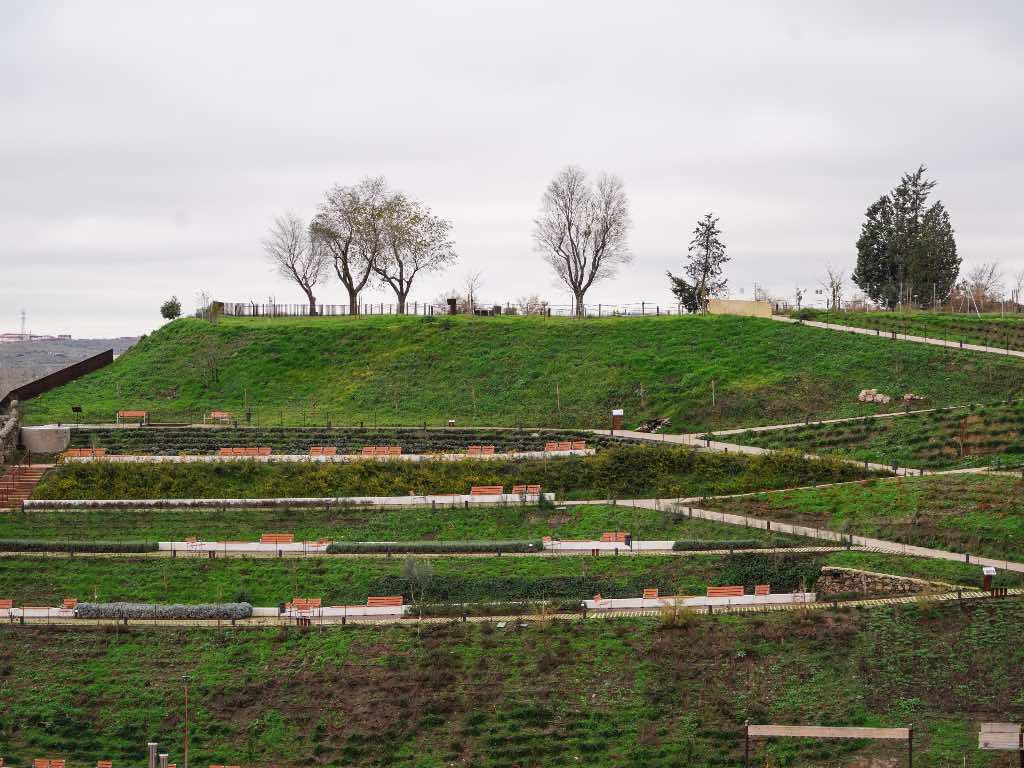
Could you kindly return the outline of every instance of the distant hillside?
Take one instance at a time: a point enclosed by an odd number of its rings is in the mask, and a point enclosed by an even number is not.
[[[378,317],[358,318],[226,319],[215,325],[196,319],[179,319],[141,340],[111,366],[28,403],[30,422],[68,421],[71,404],[83,405],[85,421],[111,421],[119,408],[148,409],[156,421],[198,420],[208,410],[230,410],[240,417],[250,405],[254,424],[337,424],[438,425],[454,418],[458,425],[607,426],[611,408],[625,408],[627,425],[655,416],[672,418],[673,431],[872,413],[883,407],[857,403],[857,391],[868,386],[896,396],[908,391],[926,396],[932,405],[996,399],[1021,392],[1024,362],[750,318],[710,316],[576,320],[564,318]]]
[[[14,388],[85,359],[108,349],[113,349],[116,355],[121,354],[137,340],[133,337],[121,337],[112,339],[85,339],[21,341],[0,343],[0,396]]]

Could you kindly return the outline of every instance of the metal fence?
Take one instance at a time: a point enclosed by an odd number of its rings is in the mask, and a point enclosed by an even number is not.
[[[582,312],[577,313],[577,304],[524,306],[518,303],[489,303],[481,302],[459,307],[455,314],[469,314],[481,316],[515,316],[572,317],[580,315],[587,317],[622,317],[676,315],[685,313],[679,304],[660,302],[639,301],[630,303],[595,303],[582,305]],[[407,303],[404,311],[400,312],[398,304],[381,302],[359,304],[357,313],[353,313],[348,304],[322,304],[317,306],[315,316],[332,317],[357,315],[394,315],[429,316],[451,314],[448,305],[413,301]],[[231,317],[313,317],[308,303],[285,304],[249,302],[223,302],[223,315]]]

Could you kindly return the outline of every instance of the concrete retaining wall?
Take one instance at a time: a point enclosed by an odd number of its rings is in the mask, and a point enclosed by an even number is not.
[[[21,427],[21,441],[28,452],[40,454],[56,454],[66,450],[70,442],[70,428],[66,426],[47,425],[43,426]]]
[[[772,303],[763,301],[721,299],[710,299],[708,306],[708,314],[733,315],[770,318],[772,314]]]

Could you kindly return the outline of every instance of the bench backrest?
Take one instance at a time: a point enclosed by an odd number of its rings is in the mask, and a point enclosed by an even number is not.
[[[402,450],[401,446],[389,446],[387,449],[387,455],[402,455]]]
[[[571,444],[572,450],[586,450],[586,441],[572,441]]]
[[[64,598],[62,605],[63,609],[67,610],[71,610],[75,608],[78,603],[77,599],[73,598]]]
[[[557,444],[557,450],[562,451],[572,450],[572,441],[559,441]]]
[[[285,543],[294,543],[294,533],[281,533],[277,534],[269,533],[261,535],[260,543],[272,543],[276,544]]]
[[[0,610],[13,608],[13,599],[0,599]]]
[[[644,599],[654,599],[658,598],[659,594],[659,590],[656,588],[647,588],[643,590],[643,595],[642,595]]]
[[[112,761],[108,760],[97,760],[97,768],[112,768]]]
[[[744,595],[744,587],[741,585],[737,586],[725,586],[707,587],[707,597],[740,597]]]
[[[320,446],[312,446],[309,450],[309,455],[314,456],[319,456],[323,455],[324,448]]]
[[[486,445],[481,447],[481,451],[482,455],[495,455],[495,445]]]
[[[268,446],[258,447],[257,451],[258,455],[262,456],[266,456],[271,455],[272,448]]]
[[[374,455],[375,451],[374,447],[370,446],[364,446],[361,450],[361,455],[366,456],[370,456]]]
[[[403,596],[370,596],[367,600],[367,607],[395,607],[404,605],[404,600]]]
[[[322,452],[323,456],[333,456],[337,455],[337,446],[324,446]]]
[[[755,596],[766,596],[771,594],[770,585],[766,584],[764,585],[755,585],[754,592]]]
[[[546,442],[544,447],[544,451],[554,451],[558,450],[558,442]]]
[[[317,609],[321,607],[322,598],[294,598],[291,604],[295,610],[302,611]]]
[[[467,449],[467,455],[473,456],[476,455],[480,455],[482,451],[482,446],[476,445],[470,445]]]
[[[503,492],[503,486],[472,486],[470,493],[472,495],[501,495]]]
[[[141,410],[119,410],[116,415],[120,418],[146,418],[147,414],[147,411]]]
[[[517,495],[530,494],[540,494],[541,485],[527,484],[522,484],[512,486],[512,493]]]
[[[257,456],[261,454],[261,449],[257,447],[246,447],[244,450],[246,456]]]
[[[220,456],[229,456],[233,455],[233,449],[229,447],[221,447],[218,451]]]

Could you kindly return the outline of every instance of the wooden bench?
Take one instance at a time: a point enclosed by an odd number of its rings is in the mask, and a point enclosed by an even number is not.
[[[261,544],[289,544],[294,543],[294,533],[281,533],[277,534],[269,533],[261,534],[260,541]]]
[[[553,441],[551,442],[546,442],[544,448],[544,452],[558,451],[558,443]]]
[[[298,613],[307,613],[321,608],[321,598],[294,598],[292,602],[288,606]]]
[[[370,446],[364,446],[361,450],[361,456],[371,456],[375,455],[375,451],[374,447]]]
[[[233,455],[233,449],[229,447],[221,447],[218,451],[218,455],[223,456],[229,456]]]
[[[399,607],[404,604],[404,600],[403,596],[369,596],[366,603],[367,607]]]
[[[467,454],[471,456],[488,455],[495,455],[495,445],[476,445],[468,447]]]
[[[657,599],[659,596],[659,590],[656,588],[647,588],[643,590],[643,599]]]
[[[514,485],[512,488],[512,493],[516,495],[520,495],[539,494],[541,490],[541,485],[525,485]]]
[[[76,608],[78,603],[77,599],[73,598],[65,598],[62,603],[62,610],[67,611],[72,611]]]
[[[586,441],[571,441],[571,450],[586,450]]]
[[[112,768],[112,761],[108,760],[98,760],[96,768]]]
[[[257,451],[259,456],[270,456],[272,452],[271,447],[267,446],[259,447],[258,446]]]
[[[315,446],[309,447],[309,456],[323,456],[323,447]]]
[[[333,456],[337,455],[337,447],[333,446],[314,446],[309,448],[309,455],[314,456]]]
[[[630,536],[629,532],[619,531],[612,532],[603,532],[600,540],[607,543],[625,543],[627,538]]]
[[[12,599],[0,599],[0,610],[9,610],[14,607]]]
[[[119,410],[117,413],[116,421],[119,425],[124,420],[137,420],[141,423],[146,423],[148,416],[148,412],[143,410]]]
[[[474,496],[483,495],[499,495],[503,494],[503,486],[472,486],[471,488],[470,495]]]
[[[63,455],[67,458],[99,458],[107,455],[107,448],[70,448],[65,451]]]
[[[476,456],[481,455],[482,450],[482,446],[476,445],[470,445],[467,449],[467,455],[472,456]]]
[[[211,411],[206,418],[211,422],[229,423],[233,420],[233,416],[231,412],[223,411]]]
[[[557,451],[567,451],[572,450],[572,441],[559,441],[557,444]]]
[[[707,588],[707,597],[712,598],[721,598],[742,597],[744,594],[744,587],[740,585],[738,586],[720,586]]]
[[[754,596],[766,596],[771,594],[770,585],[755,585],[754,592]]]

